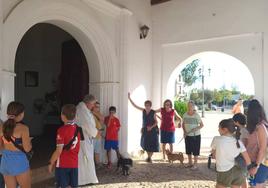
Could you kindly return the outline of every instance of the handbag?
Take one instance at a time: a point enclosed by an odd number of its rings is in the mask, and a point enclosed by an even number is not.
[[[243,170],[247,170],[247,166],[245,161],[241,153],[236,157],[235,158],[235,165],[239,167],[239,168]]]
[[[70,149],[73,144],[73,142],[74,142],[76,137],[77,137],[79,131],[80,133],[82,129],[80,129],[77,125],[76,128],[73,138],[69,141],[69,143],[63,146],[63,150],[68,150],[66,151],[70,150]]]
[[[18,149],[24,153],[25,153],[26,156],[29,162],[32,158],[34,153],[34,152],[35,151],[31,150],[28,152],[26,152],[22,146],[16,143],[15,143],[13,139],[10,139],[14,146]]]

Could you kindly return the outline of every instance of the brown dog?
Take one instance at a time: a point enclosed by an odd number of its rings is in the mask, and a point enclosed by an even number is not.
[[[168,150],[166,150],[166,153],[169,163],[173,163],[173,161],[179,160],[181,164],[183,164],[184,158],[183,153],[182,152],[176,153],[172,153]]]

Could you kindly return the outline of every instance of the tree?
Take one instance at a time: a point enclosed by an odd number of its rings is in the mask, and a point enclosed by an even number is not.
[[[182,68],[181,74],[184,84],[184,86],[189,86],[193,85],[198,78],[198,77],[195,73],[199,64],[200,59],[196,59],[194,60],[183,69]]]
[[[190,100],[192,100],[197,104],[201,104],[202,100],[202,90],[192,90],[191,94],[190,95]],[[213,99],[213,92],[210,90],[206,89],[205,91],[204,89],[204,103],[206,104],[210,103]]]

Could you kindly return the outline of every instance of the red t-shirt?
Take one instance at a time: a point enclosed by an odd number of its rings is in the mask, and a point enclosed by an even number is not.
[[[107,118],[106,116],[104,122],[107,128],[106,131],[106,138],[105,138],[106,140],[117,141],[118,139],[118,133],[120,126],[120,122],[118,118],[114,117],[107,116]]]
[[[60,155],[60,156],[57,161],[56,167],[63,168],[78,168],[78,155],[80,147],[80,134],[78,131],[78,135],[75,139],[72,146],[71,147],[68,151],[66,150],[62,150],[62,152]],[[57,137],[56,140],[57,146],[62,146],[66,145],[71,141],[74,136],[77,125],[75,124],[66,124],[68,125],[64,125],[58,129],[57,133]]]
[[[162,118],[161,125],[160,129],[164,131],[173,132],[175,131],[175,127],[173,119],[174,119],[174,115],[175,115],[174,109],[172,109],[172,110],[168,112],[163,108],[161,108],[161,114]]]

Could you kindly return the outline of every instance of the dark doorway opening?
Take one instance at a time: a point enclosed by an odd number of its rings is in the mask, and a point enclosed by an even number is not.
[[[60,113],[61,108],[64,104],[71,103],[77,105],[82,99],[85,94],[89,93],[89,74],[88,65],[84,54],[78,42],[68,33],[55,25],[42,23],[34,26],[25,33],[18,47],[16,55],[15,70],[16,75],[15,82],[15,100],[24,104],[26,108],[24,122],[30,129],[30,133],[34,138],[32,141],[35,152],[34,156],[31,162],[31,168],[37,168],[46,165],[52,152],[55,147],[55,142],[56,132],[59,126],[61,126]]]

